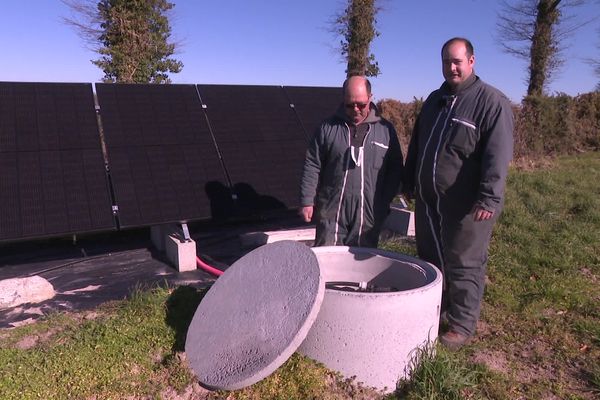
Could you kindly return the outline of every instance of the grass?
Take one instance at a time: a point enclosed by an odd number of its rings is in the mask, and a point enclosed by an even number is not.
[[[454,354],[432,346],[416,352],[410,381],[402,382],[398,393],[386,398],[429,399],[596,399],[600,394],[600,154],[592,153],[576,157],[559,158],[551,167],[527,172],[510,170],[505,209],[494,232],[488,266],[488,281],[477,339],[471,345]],[[204,292],[190,287],[143,289],[127,301],[112,303],[86,314],[57,314],[35,324],[0,332],[0,399],[107,399],[178,398],[191,393],[198,399],[376,399],[385,397],[342,378],[317,363],[296,354],[268,378],[243,390],[231,392],[207,392],[193,386],[194,379],[185,362],[184,345],[186,329]],[[389,240],[384,245],[387,249],[414,254],[414,243],[404,240]]]
[[[109,307],[104,307],[101,315],[91,320],[79,319],[63,316],[49,318],[47,322],[42,322],[15,332],[16,336],[39,337],[39,331],[51,332],[32,348],[21,348],[4,345],[0,351],[0,399],[28,399],[39,398],[52,399],[87,398],[94,395],[100,398],[116,398],[125,393],[140,395],[161,389],[161,383],[153,379],[157,374],[169,370],[168,358],[176,336],[174,331],[165,320],[165,290],[148,291],[140,291],[129,301],[119,303]]]
[[[497,336],[486,345],[504,349],[511,348],[518,356],[508,356],[517,368],[536,372],[534,366],[543,362],[546,367],[531,376],[531,381],[514,382],[515,392],[529,397],[554,395],[563,398],[587,398],[600,389],[592,377],[596,376],[600,357],[600,290],[598,282],[600,278],[600,160],[596,152],[578,157],[561,158],[554,168],[526,173],[512,173],[509,178],[506,209],[495,232],[489,266],[490,281],[486,293],[483,320],[502,329],[503,334]]]
[[[478,383],[481,379],[481,372],[477,369],[471,369],[467,367],[451,354],[440,348],[437,352],[434,344],[430,344],[424,347],[416,349],[409,364],[411,370],[410,378],[400,383],[396,396],[408,400],[419,400],[423,399],[434,400],[461,400],[469,396],[471,392],[475,390]]]

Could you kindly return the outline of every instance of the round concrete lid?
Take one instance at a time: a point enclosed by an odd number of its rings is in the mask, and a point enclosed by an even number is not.
[[[291,241],[280,241],[257,248],[231,265],[215,283],[202,300],[189,327],[185,347],[188,362],[201,383],[208,388],[222,390],[235,390],[251,385],[270,375],[292,355],[303,341],[316,318],[324,296],[325,287],[316,256],[307,245]]]

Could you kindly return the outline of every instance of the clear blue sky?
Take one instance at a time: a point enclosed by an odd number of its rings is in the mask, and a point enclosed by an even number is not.
[[[171,76],[174,83],[252,84],[273,85],[338,86],[343,82],[345,65],[334,48],[339,41],[328,31],[333,14],[343,8],[344,1],[336,0],[313,0],[293,1],[271,0],[171,0],[176,4],[171,19],[174,40],[182,43],[177,58],[184,63],[183,72]],[[475,45],[477,74],[506,93],[514,101],[518,103],[525,93],[525,63],[501,52],[494,39],[498,0],[435,0],[423,1],[387,0],[378,18],[378,28],[381,34],[373,43],[372,48],[383,74],[372,80],[375,99],[390,98],[408,102],[414,97],[425,97],[442,83],[439,49],[444,41],[453,36],[469,37]],[[101,80],[102,72],[89,61],[97,56],[86,48],[73,29],[62,22],[61,17],[70,15],[68,9],[58,0],[3,0],[0,18],[0,35],[3,50],[0,61],[1,81],[95,82]],[[550,85],[551,92],[564,92],[571,95],[592,91],[599,79],[584,59],[600,57],[599,40],[600,19],[597,19],[574,34],[565,50],[566,62],[559,76]],[[577,12],[585,18],[600,15],[600,1],[589,0]]]

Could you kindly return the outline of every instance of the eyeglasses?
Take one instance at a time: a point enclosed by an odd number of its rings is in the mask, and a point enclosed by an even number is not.
[[[355,107],[359,109],[359,110],[363,110],[370,104],[368,103],[346,103],[345,106],[348,110],[349,109],[353,110]]]

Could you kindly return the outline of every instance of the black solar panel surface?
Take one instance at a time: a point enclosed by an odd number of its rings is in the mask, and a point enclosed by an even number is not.
[[[26,83],[0,82],[0,240],[12,240],[116,229],[113,217],[94,107],[91,84]]]
[[[291,103],[293,104],[307,136],[310,138],[319,126],[321,122],[335,113],[343,100],[343,91],[341,87],[312,87],[290,86],[285,86],[284,89]]]
[[[226,185],[225,174],[209,131],[195,85],[145,85],[95,84],[100,105],[108,157],[116,203],[119,207],[119,219],[121,227],[132,227],[209,218],[211,214],[211,202],[206,193],[206,185],[210,182]]]
[[[216,141],[224,160],[225,165],[241,204],[264,209],[287,208],[299,206],[299,185],[302,166],[307,144],[307,139],[282,87],[276,86],[198,85],[203,103],[207,106],[207,111]]]

